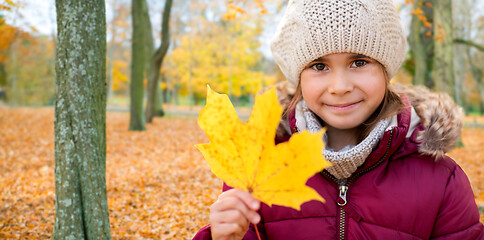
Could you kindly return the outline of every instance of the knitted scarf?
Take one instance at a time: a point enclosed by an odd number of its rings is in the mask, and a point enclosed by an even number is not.
[[[338,179],[345,179],[355,172],[357,168],[363,164],[369,155],[377,145],[382,137],[385,131],[389,126],[392,119],[388,118],[380,121],[365,139],[355,146],[348,145],[339,151],[329,148],[326,143],[326,148],[322,150],[323,156],[333,165],[327,168],[326,170]],[[307,130],[310,132],[314,133],[318,131],[323,127],[318,120],[318,118],[307,106],[303,99],[296,105],[296,125],[299,131]],[[323,138],[324,142],[327,143],[327,135],[325,134]]]

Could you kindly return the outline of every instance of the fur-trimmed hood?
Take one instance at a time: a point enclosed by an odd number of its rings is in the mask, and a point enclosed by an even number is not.
[[[419,146],[419,152],[423,154],[432,156],[436,159],[441,158],[455,146],[459,139],[462,128],[462,119],[464,115],[462,108],[455,104],[453,100],[445,93],[440,93],[432,92],[425,87],[404,85],[399,83],[395,83],[390,85],[393,90],[401,95],[406,95],[412,106],[420,118],[421,123],[426,129],[420,132],[417,139],[421,142]],[[294,86],[286,81],[284,81],[275,85],[280,104],[286,109],[295,91]],[[291,132],[288,120],[283,117],[277,130],[277,136],[290,135]]]

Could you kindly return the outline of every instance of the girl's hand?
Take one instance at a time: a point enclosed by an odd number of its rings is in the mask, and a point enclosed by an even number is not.
[[[210,207],[210,216],[211,232],[213,240],[238,240],[242,239],[248,230],[250,223],[256,224],[260,221],[260,217],[257,211],[260,206],[260,201],[256,199],[247,192],[237,189],[230,189],[220,195],[217,201]]]

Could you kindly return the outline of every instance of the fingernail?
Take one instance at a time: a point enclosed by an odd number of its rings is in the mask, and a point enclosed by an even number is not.
[[[258,215],[256,215],[252,220],[253,223],[255,224],[259,223],[260,219],[260,216]]]
[[[251,203],[251,207],[254,209],[258,209],[259,207],[259,202],[257,201],[255,201]]]

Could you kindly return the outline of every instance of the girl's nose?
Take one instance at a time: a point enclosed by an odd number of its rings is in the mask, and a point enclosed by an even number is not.
[[[330,84],[328,91],[332,94],[344,94],[352,91],[354,87],[354,86],[350,78],[350,76],[342,71],[335,71],[331,77]]]

